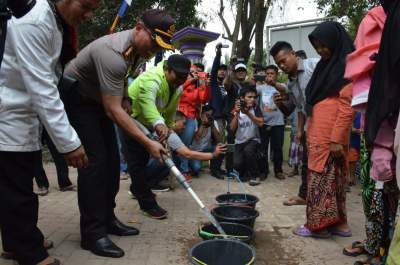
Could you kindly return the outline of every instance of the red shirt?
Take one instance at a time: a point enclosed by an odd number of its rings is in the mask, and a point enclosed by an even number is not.
[[[191,78],[184,83],[182,95],[179,103],[178,110],[182,112],[187,118],[195,119],[199,117],[200,108],[202,104],[204,104],[209,101],[210,97],[210,88],[206,84],[202,84],[196,88],[196,83]]]

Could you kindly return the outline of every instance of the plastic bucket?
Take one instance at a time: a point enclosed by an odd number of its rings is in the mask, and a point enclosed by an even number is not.
[[[216,200],[219,205],[227,205],[242,206],[246,206],[250,207],[254,209],[256,205],[256,204],[259,200],[259,198],[253,195],[242,193],[227,193],[225,194],[217,195]]]
[[[219,223],[228,236],[236,239],[241,241],[245,243],[250,243],[254,238],[254,232],[252,228],[248,226],[242,224],[234,223],[227,223],[221,222],[223,223]],[[198,235],[205,240],[216,239],[220,238],[218,239],[224,238],[211,223],[199,227]]]
[[[193,265],[250,265],[254,264],[256,257],[254,249],[248,245],[237,240],[225,239],[218,239],[214,240],[209,240],[201,242],[197,244],[190,250],[189,254],[189,258]]]
[[[249,226],[250,228],[254,228],[255,219],[259,216],[259,212],[258,211],[254,209],[249,207],[229,206],[219,206],[211,210],[211,214],[216,218],[218,222],[224,222],[237,223]]]

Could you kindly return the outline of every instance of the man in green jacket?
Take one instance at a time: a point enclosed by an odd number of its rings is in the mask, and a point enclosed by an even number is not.
[[[181,85],[185,82],[190,71],[191,61],[180,55],[171,55],[167,61],[162,61],[154,68],[150,69],[139,76],[128,89],[129,96],[132,100],[132,117],[136,119],[151,130],[155,131],[161,143],[165,142],[174,123],[174,117],[182,91]],[[157,203],[148,183],[146,173],[146,166],[149,160],[150,156],[146,149],[138,142],[133,138],[129,136],[126,132],[122,131],[122,136],[123,152],[128,164],[128,170],[132,179],[131,192],[138,200],[141,210],[147,215],[156,219],[164,219],[167,215],[167,211],[161,208]]]

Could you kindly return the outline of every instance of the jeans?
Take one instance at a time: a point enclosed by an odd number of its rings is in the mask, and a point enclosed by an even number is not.
[[[192,142],[196,130],[197,124],[197,120],[188,118],[186,122],[186,126],[183,132],[180,133],[179,136],[184,144],[187,146],[190,146]],[[182,173],[188,173],[189,171],[189,163],[187,159],[186,158],[179,156],[180,162],[180,169]]]
[[[269,144],[271,144],[271,153],[273,153],[274,174],[283,172],[282,167],[283,158],[283,154],[284,132],[284,125],[280,126],[265,126],[262,137],[262,146],[266,159],[265,158],[267,173],[269,172],[269,165],[268,167],[269,161],[268,154]]]
[[[119,190],[120,176],[119,167],[120,160],[115,128],[113,123],[106,114],[102,105],[92,100],[80,95],[76,89],[66,92],[62,96],[69,120],[76,131],[84,147],[89,161],[88,168],[78,169],[78,203],[81,215],[80,223],[81,231],[81,239],[85,242],[93,242],[103,237],[107,236],[107,225],[115,218],[114,211],[116,204],[115,199]]]
[[[298,196],[304,199],[308,198],[307,197],[307,187],[308,167],[308,158],[307,139],[306,134],[305,132],[301,141],[301,144],[303,148],[303,152],[302,163],[301,174],[302,180],[301,184],[299,188]]]
[[[190,160],[189,163],[189,165],[193,173],[193,175],[198,175],[202,167],[202,161],[198,160]],[[201,152],[213,152],[215,149],[214,145],[213,147],[209,146],[211,147],[207,147],[200,151]],[[213,160],[215,160],[214,158]]]
[[[15,253],[18,263],[22,265],[35,265],[49,256],[43,246],[44,236],[37,226],[38,218],[38,210],[39,204],[38,197],[33,191],[33,180],[36,167],[40,160],[40,155],[41,151],[29,152],[6,152],[0,151],[0,224],[3,247],[4,251]]]
[[[152,158],[151,157],[146,167],[146,176],[150,187],[152,187],[157,184],[162,180],[168,177],[169,172],[169,168],[165,165],[161,164],[156,160]]]
[[[127,163],[123,155],[122,150],[122,146],[120,138],[118,131],[118,127],[115,123],[115,127],[117,138],[118,147],[120,156],[120,173],[126,172],[128,171],[127,167]]]

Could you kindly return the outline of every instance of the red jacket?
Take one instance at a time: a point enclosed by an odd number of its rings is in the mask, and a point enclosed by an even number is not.
[[[196,83],[191,81],[194,81],[190,79],[185,82],[183,86],[183,90],[178,109],[180,111],[188,118],[195,119],[199,117],[199,113],[201,105],[209,101],[210,97],[210,88],[206,84],[202,84],[198,87],[196,87]]]

